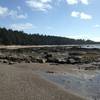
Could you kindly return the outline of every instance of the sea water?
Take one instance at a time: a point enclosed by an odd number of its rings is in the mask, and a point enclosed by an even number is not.
[[[57,74],[59,73],[54,74],[46,73],[47,72],[42,72],[41,75],[43,77],[46,79],[51,81],[61,86],[68,91],[71,91],[74,95],[74,93],[81,96],[88,98],[91,98],[88,100],[100,100],[100,72],[97,72],[93,75],[89,75],[85,73],[80,73],[80,75],[76,75],[68,73],[65,74],[61,73]]]
[[[91,48],[89,49],[94,48],[100,49],[100,44],[88,44],[86,45],[80,45],[81,48]]]

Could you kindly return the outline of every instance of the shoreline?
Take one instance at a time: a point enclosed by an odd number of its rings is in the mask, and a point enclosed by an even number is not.
[[[30,47],[20,48],[12,46],[10,49],[6,48],[4,48],[0,49],[0,76],[1,82],[0,86],[2,91],[0,92],[0,96],[4,98],[4,100],[12,100],[10,95],[9,99],[5,99],[5,97],[1,95],[3,95],[3,94],[7,96],[8,94],[13,96],[14,100],[18,99],[17,98],[16,96],[22,95],[19,100],[26,100],[26,99],[27,98],[31,98],[28,100],[34,100],[33,95],[36,96],[40,95],[40,97],[44,96],[47,99],[43,98],[43,100],[66,100],[66,99],[68,95],[68,100],[85,100],[89,98],[84,98],[84,96],[90,97],[89,100],[93,97],[93,100],[97,99],[98,100],[99,100],[99,96],[98,93],[100,93],[98,89],[99,85],[98,82],[100,75],[97,71],[100,72],[100,50],[98,49],[86,49],[74,47],[69,48],[65,46],[49,47]],[[41,100],[40,98],[39,98],[35,100]],[[26,98],[25,99],[24,96],[25,95]],[[8,89],[8,90],[5,89],[9,88]],[[7,95],[6,93],[7,90]],[[12,93],[14,92],[15,94]],[[23,97],[24,99],[21,98]],[[76,98],[78,99],[73,99]]]
[[[93,45],[98,45],[96,46],[100,45],[100,44],[69,44],[71,45],[68,44],[66,45],[0,45],[0,49],[15,49],[28,48],[32,48],[36,47],[34,48],[39,47],[70,47],[68,48],[74,47],[83,48],[87,48],[88,49],[89,48],[92,49],[96,47]],[[96,49],[100,49],[100,47],[98,48]],[[90,48],[90,47],[91,47],[92,48]]]
[[[81,98],[85,100],[92,100],[92,98],[88,97],[87,97],[84,95],[77,93],[76,92],[69,89],[66,89],[65,86],[53,81],[53,80],[48,79],[43,75],[40,73],[42,72],[38,73],[39,74],[35,73],[37,75],[38,75],[45,80],[53,84],[54,85],[58,86],[58,87],[67,92]]]
[[[9,65],[0,64],[0,90],[3,90],[1,91],[0,92],[0,99],[3,100],[27,100],[28,97],[29,99],[30,100],[86,100],[84,99],[64,90],[56,85],[55,85],[50,82],[43,79],[39,76],[34,74],[34,72],[36,70],[40,70],[41,67],[41,64],[38,64],[38,63],[34,65],[35,64],[27,64],[27,65],[25,63],[21,64]],[[42,64],[42,68],[41,70],[44,70],[43,66]],[[34,71],[34,66],[36,69]],[[50,68],[46,65],[48,68],[46,69]],[[39,68],[36,67],[39,66]],[[31,69],[32,67],[33,69],[33,70]],[[25,68],[26,67],[28,68]]]

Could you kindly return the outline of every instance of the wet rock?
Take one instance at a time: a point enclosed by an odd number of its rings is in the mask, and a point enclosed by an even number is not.
[[[72,56],[78,56],[85,55],[87,53],[84,51],[73,51],[69,52],[69,55]]]
[[[10,62],[8,63],[9,65],[16,64],[14,62]]]
[[[67,63],[71,64],[75,64],[76,62],[76,60],[72,58],[69,58],[67,62]]]
[[[84,70],[96,70],[98,68],[95,66],[88,66],[90,67],[85,67]]]
[[[54,57],[53,56],[53,54],[45,53],[45,56],[44,56],[46,59]]]
[[[72,57],[69,57],[68,59],[68,63],[73,63],[71,62],[76,63],[83,63],[82,58],[81,56],[76,56]]]
[[[57,58],[56,61],[56,63],[64,64],[67,63],[67,60],[63,58]]]
[[[3,60],[2,63],[8,63],[8,60]]]
[[[39,59],[38,57],[37,62],[42,63],[46,63],[46,59],[40,58]]]
[[[47,57],[47,62],[57,63],[57,59],[53,57],[49,57],[48,59]]]
[[[18,58],[13,56],[7,56],[7,60],[15,62],[19,59]]]
[[[5,59],[8,58],[4,55],[0,55],[0,59]]]
[[[35,62],[37,62],[37,57],[29,56],[30,57],[30,61],[34,63]]]
[[[52,71],[46,71],[46,73],[49,73],[52,74],[56,72]]]
[[[30,63],[31,61],[27,59],[25,59],[24,62],[26,63]]]
[[[100,62],[100,57],[94,60],[97,62]]]

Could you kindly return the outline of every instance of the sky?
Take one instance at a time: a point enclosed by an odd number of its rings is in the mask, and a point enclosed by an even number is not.
[[[38,33],[42,34],[59,36],[72,38],[79,39],[90,39],[96,41],[100,41],[100,19],[99,21],[100,15],[100,0],[0,0],[0,27],[5,27],[8,29],[19,30],[24,31],[24,32],[33,34],[34,33]]]

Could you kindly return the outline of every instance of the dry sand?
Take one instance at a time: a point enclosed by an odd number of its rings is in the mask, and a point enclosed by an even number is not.
[[[39,76],[33,73],[38,70],[44,71],[49,70],[61,70],[60,66],[55,65],[43,64],[24,64],[25,63],[21,64],[9,65],[4,64],[0,64],[0,100],[85,100],[72,94],[65,91],[61,88],[43,79]],[[64,68],[62,71],[66,69],[66,67],[62,66]]]
[[[13,49],[26,48],[35,48],[33,47],[37,48],[40,47],[38,48],[43,47],[64,47],[65,46],[69,48],[74,46],[77,47],[79,45],[26,45],[28,46],[24,45],[0,45],[0,49]]]

